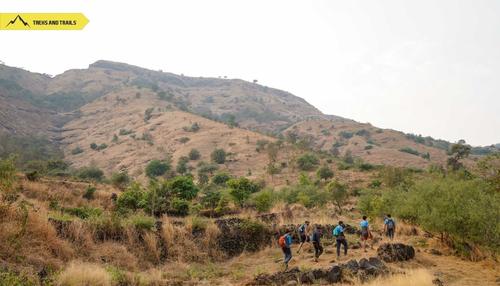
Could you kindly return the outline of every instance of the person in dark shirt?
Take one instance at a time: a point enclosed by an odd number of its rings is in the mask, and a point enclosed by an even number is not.
[[[311,239],[312,243],[314,247],[315,253],[315,262],[319,262],[318,261],[319,256],[323,253],[323,247],[321,243],[321,241],[322,229],[316,224],[314,227],[314,228]]]

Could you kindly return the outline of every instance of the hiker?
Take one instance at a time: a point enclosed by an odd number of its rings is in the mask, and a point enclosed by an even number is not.
[[[315,224],[311,238],[312,243],[314,247],[315,253],[315,262],[319,262],[318,261],[319,256],[323,253],[323,247],[320,240],[322,234],[322,230],[320,228],[317,224]]]
[[[367,240],[371,238],[371,233],[369,228],[369,224],[367,220],[367,216],[363,216],[362,219],[361,223],[360,221],[361,235],[361,239],[363,246],[364,252],[367,252],[366,248]]]
[[[396,231],[396,225],[394,220],[391,216],[391,214],[387,214],[386,218],[384,220],[384,229],[387,236],[391,241],[394,239],[395,229]]]
[[[346,257],[348,246],[347,241],[344,234],[345,226],[343,222],[344,221],[339,221],[338,225],[334,228],[333,232],[333,236],[336,237],[336,241],[337,257],[340,257],[340,249],[343,244],[344,250],[344,254]]]
[[[291,230],[287,229],[285,233],[285,234],[280,237],[278,242],[284,254],[284,258],[285,272],[288,268],[288,264],[289,262],[292,258],[291,246],[292,242]]]
[[[298,229],[298,232],[300,241],[300,245],[297,251],[297,255],[299,253],[302,247],[305,242],[309,242],[309,234],[308,236],[310,222],[306,220]]]

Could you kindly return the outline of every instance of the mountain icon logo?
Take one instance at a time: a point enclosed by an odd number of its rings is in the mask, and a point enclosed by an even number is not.
[[[18,14],[13,20],[9,21],[9,22],[6,27],[7,27],[12,24],[15,24],[18,19],[23,25],[31,28],[29,24]]]

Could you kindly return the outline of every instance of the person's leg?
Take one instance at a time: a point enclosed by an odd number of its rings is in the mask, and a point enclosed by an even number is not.
[[[342,244],[340,240],[341,239],[336,239],[336,243],[337,257],[341,256],[340,255],[340,251],[341,245]]]
[[[344,249],[344,254],[346,257],[347,253],[348,247],[347,241],[344,237],[343,241]]]
[[[320,243],[318,243],[318,248],[319,250],[318,257],[321,256],[324,250],[322,244]]]

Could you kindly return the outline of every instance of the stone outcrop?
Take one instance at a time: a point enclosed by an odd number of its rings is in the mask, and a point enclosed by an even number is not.
[[[400,243],[385,243],[380,246],[377,250],[377,254],[379,258],[386,262],[390,262],[405,261],[415,258],[415,249],[411,246]]]

